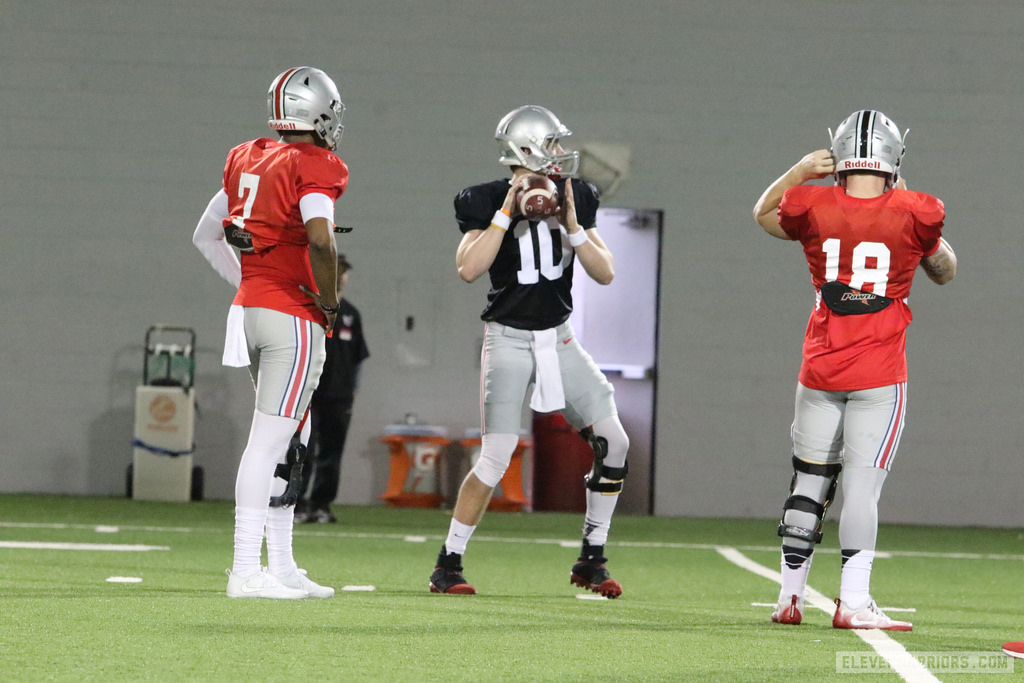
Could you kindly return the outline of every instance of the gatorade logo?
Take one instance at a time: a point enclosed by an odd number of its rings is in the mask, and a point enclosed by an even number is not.
[[[167,423],[174,419],[176,412],[176,405],[173,400],[165,396],[158,396],[151,401],[149,407],[149,413],[154,420],[159,423]]]

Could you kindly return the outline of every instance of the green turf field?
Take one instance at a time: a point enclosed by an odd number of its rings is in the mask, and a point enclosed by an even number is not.
[[[833,630],[827,614],[809,606],[801,627],[770,624],[770,608],[752,603],[774,603],[778,584],[726,559],[720,548],[730,548],[771,571],[779,571],[775,521],[661,519],[619,516],[613,524],[609,567],[625,589],[618,601],[582,599],[567,578],[578,549],[579,515],[488,513],[465,556],[466,576],[480,591],[476,596],[430,595],[426,584],[449,520],[442,511],[380,508],[338,508],[340,524],[296,527],[296,558],[315,580],[340,590],[333,600],[231,600],[224,595],[232,545],[232,505],[226,502],[150,503],[120,499],[0,495],[0,680],[319,681],[897,681],[900,675],[875,671],[837,672],[837,653],[874,663],[878,652],[853,632]],[[1024,534],[1014,530],[884,526],[880,532],[879,553],[892,553],[875,561],[872,590],[880,605],[917,610],[890,616],[914,621],[914,632],[886,634],[886,639],[912,653],[973,653],[1011,663],[1007,675],[956,674],[945,671],[959,660],[942,659],[921,681],[1014,680],[1024,676],[1024,662],[998,655],[1004,640],[1024,640]],[[838,593],[839,562],[834,524],[814,561],[810,585],[830,598]],[[110,583],[109,577],[141,577],[141,583]],[[342,586],[370,586],[377,590],[342,592]]]

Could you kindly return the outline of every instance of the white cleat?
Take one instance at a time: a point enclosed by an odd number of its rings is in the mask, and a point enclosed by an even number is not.
[[[844,607],[839,598],[835,599],[836,611],[833,620],[833,627],[847,629],[874,629],[898,631],[912,631],[912,622],[897,621],[890,618],[878,607],[873,599],[866,606],[857,611]]]
[[[308,597],[308,592],[300,588],[289,587],[284,585],[264,568],[255,574],[245,578],[239,577],[228,570],[229,581],[227,587],[227,596],[231,598],[301,599]]]
[[[290,574],[292,575],[274,577],[284,586],[305,591],[310,598],[330,598],[335,595],[335,591],[332,587],[322,586],[307,577],[307,572],[303,569],[297,569]]]

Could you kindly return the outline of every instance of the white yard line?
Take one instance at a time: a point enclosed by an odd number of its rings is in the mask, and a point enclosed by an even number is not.
[[[874,629],[849,629],[882,656],[902,679],[911,683],[927,683],[940,681],[899,643],[888,636],[885,631]],[[781,585],[782,580],[781,573],[768,568],[752,560],[735,548],[724,546],[719,546],[714,549],[727,560],[748,571]],[[823,594],[808,586],[806,592],[806,602],[832,616],[835,612],[835,604]]]
[[[60,523],[25,523],[0,521],[0,528],[72,529],[93,531],[99,533],[137,532],[200,533],[230,534],[233,528],[230,524],[219,527],[202,527],[198,528],[166,526],[76,524]],[[443,534],[413,535],[400,533],[388,534],[377,534],[321,529],[322,525],[302,525],[295,527],[294,533],[299,536],[309,536],[351,538],[374,538],[398,540],[421,543],[436,540],[446,540]],[[1024,554],[947,553],[920,551],[878,550],[875,555],[876,560],[898,557],[913,557],[943,559],[985,560],[1024,562]],[[475,533],[473,539],[477,541],[520,544],[560,545],[564,547],[579,547],[579,539],[536,539],[505,537],[493,537]],[[612,546],[624,548],[656,548],[694,550],[717,550],[720,546],[714,544],[614,541]],[[738,545],[732,547],[739,551],[779,553],[779,545],[752,546]],[[815,550],[815,554],[840,554],[839,548],[819,548]]]
[[[15,549],[48,550],[102,551],[141,552],[146,552],[155,550],[170,551],[170,546],[152,546],[148,545],[76,543],[36,542],[22,542],[0,541],[0,548]]]

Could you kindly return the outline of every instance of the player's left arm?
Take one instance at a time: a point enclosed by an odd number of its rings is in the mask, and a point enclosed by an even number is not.
[[[944,238],[939,237],[939,242],[935,250],[929,255],[921,258],[920,265],[930,280],[940,285],[946,284],[955,277],[957,269],[957,260],[955,252]],[[907,183],[905,177],[900,177],[895,186],[898,190],[908,190]],[[944,217],[944,209],[941,210],[940,219]]]
[[[309,219],[304,223],[309,243],[308,248],[311,268],[319,294],[303,289],[317,304],[328,320],[326,330],[332,330],[337,316],[339,303],[336,286],[337,280],[337,259],[336,244],[333,235],[333,221],[318,215]],[[325,308],[334,310],[329,312]]]
[[[950,281],[955,277],[957,268],[957,259],[955,253],[947,241],[940,237],[937,249],[930,255],[922,258],[920,264],[928,277],[937,284],[942,285]]]
[[[604,285],[610,284],[614,277],[614,259],[610,250],[598,234],[596,227],[585,229],[579,224],[576,209],[572,183],[571,179],[567,179],[565,186],[565,197],[561,219],[580,263],[589,277],[599,284]]]

